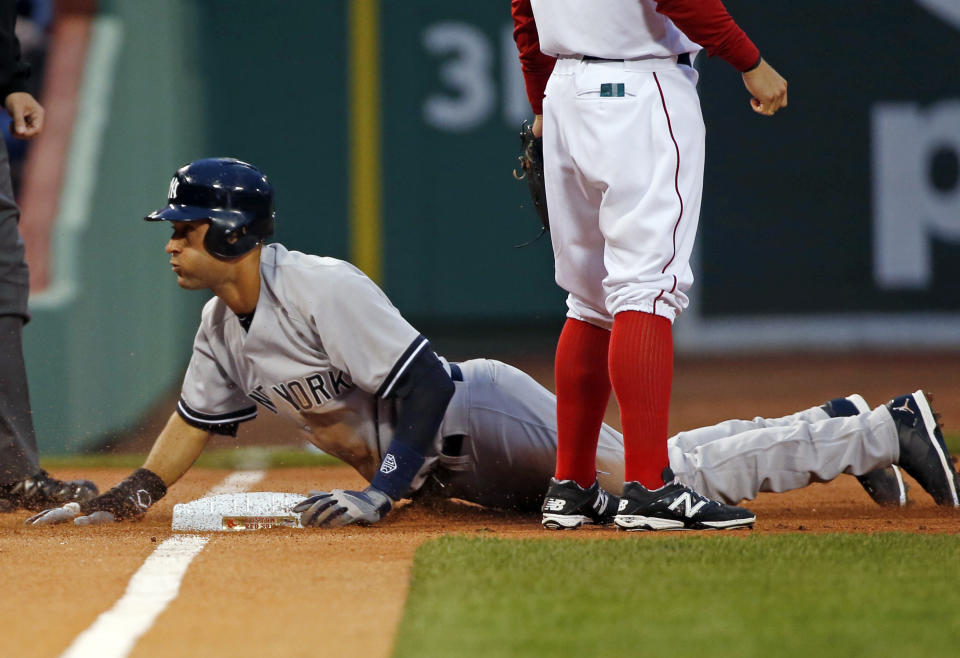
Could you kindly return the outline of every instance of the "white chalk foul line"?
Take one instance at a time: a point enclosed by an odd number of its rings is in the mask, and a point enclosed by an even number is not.
[[[177,595],[183,576],[194,557],[204,548],[210,538],[196,535],[171,537],[160,544],[130,580],[125,594],[111,609],[100,615],[93,625],[80,634],[62,656],[66,658],[84,658],[94,656],[126,657],[138,639],[152,626],[155,619]]]
[[[111,609],[101,614],[93,624],[80,634],[60,658],[122,658],[128,655],[137,641],[153,624],[156,619],[177,596],[183,578],[191,562],[203,549],[209,540],[209,536],[193,535],[177,535],[166,540],[159,545],[130,580],[125,593]],[[242,493],[259,482],[265,475],[264,471],[239,471],[231,474],[221,483],[210,490],[207,495],[230,493]]]

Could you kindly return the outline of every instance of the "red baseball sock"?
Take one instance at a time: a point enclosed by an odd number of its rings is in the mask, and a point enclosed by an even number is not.
[[[669,465],[667,450],[669,408],[673,370],[672,323],[664,317],[637,311],[624,311],[615,316],[609,348],[609,369],[611,382],[619,404],[624,437],[625,459],[625,482],[638,481],[650,490],[663,486],[662,470]]]
[[[596,454],[599,432],[610,396],[611,386],[607,368],[608,348],[611,332],[585,322],[567,318],[558,342],[555,363],[555,378],[557,394],[558,445],[555,478],[574,480],[583,487],[589,487],[596,480]]]

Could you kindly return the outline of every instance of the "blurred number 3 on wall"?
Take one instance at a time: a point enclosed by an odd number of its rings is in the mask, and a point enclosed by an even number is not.
[[[430,91],[423,104],[423,118],[427,125],[439,131],[456,133],[469,131],[492,119],[499,113],[505,124],[516,127],[531,114],[524,92],[520,66],[512,36],[512,24],[505,24],[497,36],[490,36],[476,26],[460,21],[442,21],[427,26],[422,33],[422,45],[425,51],[434,57],[439,67],[437,76],[443,88]]]

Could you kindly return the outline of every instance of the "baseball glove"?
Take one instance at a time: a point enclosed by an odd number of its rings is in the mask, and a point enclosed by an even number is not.
[[[549,220],[544,180],[543,155],[543,149],[542,138],[535,137],[529,124],[525,120],[521,126],[521,152],[518,159],[520,164],[521,171],[513,170],[514,179],[527,181],[531,198],[535,209],[542,226],[541,232],[532,240],[517,247],[527,246],[541,237],[549,228]]]

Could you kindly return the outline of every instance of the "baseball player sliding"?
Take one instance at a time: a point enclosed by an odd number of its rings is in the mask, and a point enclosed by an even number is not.
[[[352,466],[371,484],[361,491],[335,490],[310,497],[295,507],[306,527],[377,523],[402,498],[436,494],[502,509],[537,511],[553,471],[556,449],[555,397],[523,372],[498,361],[481,359],[451,364],[434,354],[426,338],[408,323],[374,283],[350,263],[288,250],[279,244],[263,245],[273,231],[273,187],[255,167],[227,157],[194,161],[178,170],[169,187],[168,205],[145,218],[150,221],[169,221],[174,231],[165,248],[180,287],[212,290],[215,295],[205,306],[177,406],[141,468],[107,492],[87,502],[45,510],[26,521],[37,526],[74,520],[79,525],[139,518],[192,466],[211,434],[235,435],[239,424],[262,412],[287,416],[309,441]],[[871,411],[860,397],[841,398],[784,418],[728,422],[679,435],[670,441],[670,463],[680,481],[728,501],[754,497],[758,491],[784,491],[849,472],[859,476],[878,502],[899,504],[905,500],[896,462],[917,478],[941,505],[957,505],[955,475],[925,395],[918,392]],[[604,487],[619,494],[623,480],[624,454],[621,434],[603,424],[595,469]],[[602,504],[571,508],[559,503],[548,511],[557,527],[574,528],[587,523],[611,523],[617,510],[617,496],[601,492]],[[690,518],[697,501],[688,500]]]
[[[528,95],[535,116],[533,135],[542,135],[543,172],[557,282],[567,293],[567,318],[557,344],[555,365],[559,438],[555,473],[544,504],[562,499],[575,506],[585,497],[596,496],[594,465],[599,429],[612,389],[619,403],[626,455],[624,496],[616,522],[621,528],[674,529],[704,524],[732,528],[752,525],[756,517],[748,510],[721,504],[673,481],[666,444],[673,371],[672,321],[686,308],[693,277],[689,262],[698,224],[704,171],[705,135],[692,60],[702,48],[740,70],[753,110],[769,117],[787,104],[787,82],[761,57],[758,49],[731,18],[719,0],[511,0],[514,29]],[[678,512],[680,499],[696,501],[693,519]],[[543,524],[552,527],[551,510],[544,508]]]

